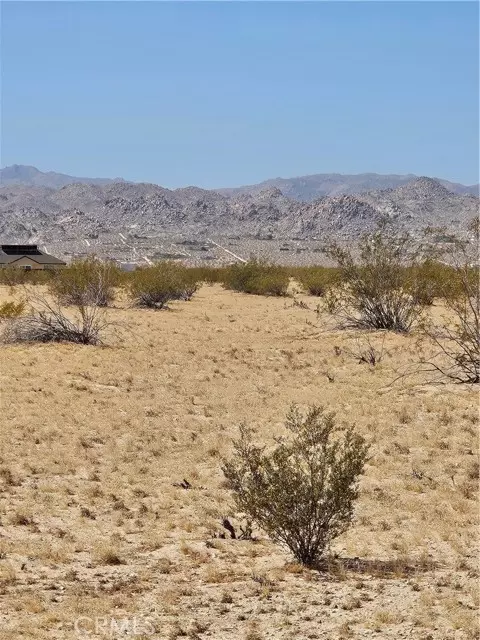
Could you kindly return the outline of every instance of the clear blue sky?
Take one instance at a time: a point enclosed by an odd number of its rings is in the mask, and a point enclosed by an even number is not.
[[[244,2],[2,2],[2,109],[1,164],[27,164],[71,174],[156,182],[170,188],[194,184],[208,188],[252,183],[273,177],[329,172],[417,173],[468,183],[478,182],[478,145],[479,133],[478,4],[471,2]]]

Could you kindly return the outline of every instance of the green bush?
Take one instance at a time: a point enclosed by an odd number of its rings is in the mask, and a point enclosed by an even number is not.
[[[358,258],[354,252],[337,244],[330,245],[327,254],[337,262],[340,276],[341,285],[328,291],[326,298],[326,308],[339,318],[343,327],[350,328],[391,330],[402,333],[409,332],[414,324],[420,317],[426,300],[420,296],[415,274],[417,262],[417,248],[408,234],[398,234],[387,229],[381,228],[374,233],[363,236],[358,247]]]
[[[218,283],[222,282],[223,278],[224,270],[222,267],[199,266],[197,267],[191,267],[185,268],[190,277],[196,282],[201,283],[205,283],[209,284]]]
[[[197,275],[181,265],[171,262],[160,262],[153,266],[137,269],[130,277],[127,287],[129,295],[135,306],[157,309],[165,308],[171,300],[190,300],[198,288]]]
[[[436,298],[450,298],[461,295],[462,289],[461,284],[458,280],[456,271],[452,265],[444,264],[433,259],[427,259],[419,264],[405,269],[405,287],[413,296],[417,300],[423,305],[428,306],[432,304]]]
[[[336,269],[319,266],[314,266],[310,267],[302,267],[295,269],[292,275],[309,294],[315,296],[324,296],[329,289],[338,281],[339,276]]]
[[[354,503],[358,496],[357,478],[362,474],[367,457],[368,448],[363,438],[350,428],[338,428],[335,424],[334,415],[314,406],[303,416],[294,406],[287,415],[286,427],[292,437],[278,440],[271,453],[253,443],[252,430],[243,425],[240,429],[240,439],[234,443],[234,454],[232,459],[225,461],[222,469],[233,495],[237,508],[264,529],[273,540],[284,544],[291,550],[297,560],[309,566],[315,566],[331,541],[347,529],[352,520]]]
[[[61,270],[56,271],[49,283],[49,291],[62,305],[86,305],[107,306],[113,302],[115,295],[115,287],[119,285],[121,278],[121,272],[118,266],[112,261],[102,261],[94,257],[73,261],[69,266]]]
[[[272,265],[260,260],[253,259],[246,263],[236,263],[224,269],[223,276],[223,286],[228,289],[240,292],[261,295],[283,296],[287,295],[289,280],[288,273],[283,267]]]
[[[468,241],[456,239],[446,254],[449,264],[449,284],[443,289],[444,303],[448,313],[441,321],[433,319],[423,325],[424,332],[435,348],[435,354],[422,362],[422,369],[440,375],[440,377],[457,383],[480,384],[480,292],[479,267],[475,266],[478,260],[478,250],[480,243],[480,223],[478,217],[472,220],[468,228],[471,235]]]
[[[53,270],[33,270],[35,269],[29,270],[19,267],[6,266],[8,267],[0,268],[0,284],[3,284],[12,287],[25,284],[45,284],[49,282],[54,272]]]

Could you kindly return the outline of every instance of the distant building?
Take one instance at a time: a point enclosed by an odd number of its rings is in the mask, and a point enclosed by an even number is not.
[[[0,246],[0,268],[9,267],[17,267],[26,270],[38,270],[62,268],[66,263],[57,258],[39,250],[37,245],[18,245],[4,244]]]

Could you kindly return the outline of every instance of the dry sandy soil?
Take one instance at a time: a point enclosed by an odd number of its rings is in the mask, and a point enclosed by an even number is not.
[[[477,638],[478,581],[477,554],[478,397],[475,388],[450,385],[419,385],[411,378],[390,382],[419,358],[415,336],[386,335],[384,360],[374,368],[359,363],[348,351],[355,343],[355,334],[328,330],[324,319],[288,300],[248,296],[205,285],[191,302],[175,302],[169,312],[126,309],[121,304],[107,313],[131,327],[105,347],[65,345],[1,346],[0,539],[0,638],[70,639],[81,638],[179,638],[224,640],[373,638],[433,640]],[[316,402],[336,411],[339,422],[354,423],[372,445],[352,528],[332,548],[339,558],[326,573],[307,570],[294,563],[288,551],[270,542],[257,530],[255,541],[229,539],[221,520],[226,515],[238,527],[222,477],[220,457],[231,452],[231,442],[242,420],[257,428],[259,440],[267,443],[282,430],[285,414],[293,401],[303,407]],[[0,299],[11,299],[11,293],[3,286]],[[192,485],[188,490],[176,485],[185,479]],[[312,310],[315,299],[302,297]]]

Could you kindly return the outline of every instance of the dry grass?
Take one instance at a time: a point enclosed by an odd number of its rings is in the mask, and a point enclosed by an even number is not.
[[[63,344],[2,346],[1,382],[2,437],[0,443],[0,617],[2,638],[75,639],[74,620],[83,615],[118,619],[142,616],[152,621],[158,638],[179,637],[224,640],[247,638],[283,639],[390,638],[473,640],[477,636],[477,568],[478,398],[475,390],[466,386],[413,386],[409,378],[389,387],[389,382],[418,359],[416,336],[385,335],[385,357],[374,367],[358,363],[343,350],[358,333],[323,332],[323,320],[308,309],[277,299],[233,293],[216,286],[203,286],[191,302],[174,302],[170,311],[158,312],[119,307],[107,310],[111,319],[132,327],[123,340],[103,349]],[[354,527],[333,545],[339,557],[320,573],[291,564],[290,556],[254,530],[254,540],[231,540],[221,523],[225,515],[238,527],[242,522],[232,514],[220,471],[219,455],[226,454],[242,420],[256,426],[266,442],[278,433],[291,402],[305,405],[319,402],[337,410],[338,421],[354,422],[372,445]],[[0,302],[13,299],[7,286],[0,289]],[[314,309],[315,303],[306,296],[301,299]]]

